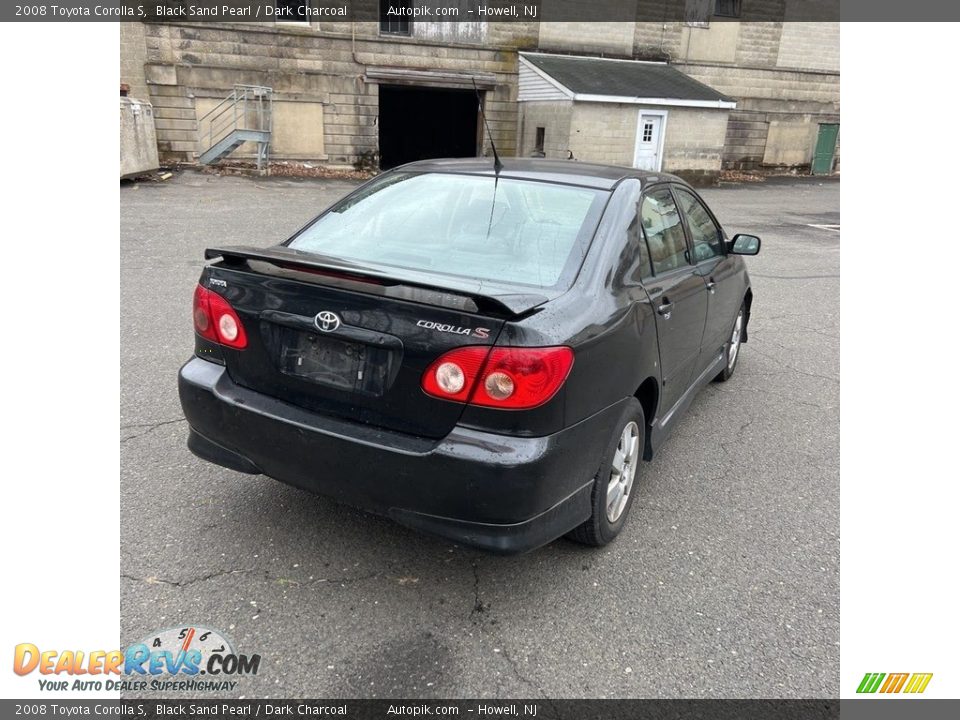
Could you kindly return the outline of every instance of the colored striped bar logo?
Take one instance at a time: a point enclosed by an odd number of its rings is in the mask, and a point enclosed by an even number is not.
[[[888,675],[886,680],[881,687],[879,692],[884,693],[899,693],[907,680],[909,673],[894,673]]]
[[[885,676],[885,673],[866,673],[856,692],[859,693],[872,693],[876,692]]]
[[[933,673],[893,673],[889,674],[881,673],[866,673],[856,691],[863,694],[879,693],[883,694],[900,693],[907,693],[916,694],[923,693],[932,678]]]
[[[904,690],[905,693],[923,693],[932,678],[932,673],[920,673],[918,674],[913,674]]]

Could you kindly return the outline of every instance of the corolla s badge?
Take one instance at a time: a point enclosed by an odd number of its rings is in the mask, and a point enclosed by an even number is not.
[[[322,311],[316,315],[314,321],[317,328],[324,332],[330,332],[339,328],[341,321],[338,315],[329,311]]]

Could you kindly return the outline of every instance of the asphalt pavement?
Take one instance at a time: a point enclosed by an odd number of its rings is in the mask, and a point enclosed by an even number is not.
[[[222,630],[242,653],[262,655],[258,674],[241,678],[229,697],[819,697],[839,694],[839,181],[796,178],[723,186],[701,192],[729,233],[752,232],[763,238],[761,255],[747,260],[755,294],[749,338],[732,381],[704,389],[654,461],[643,465],[636,504],[621,537],[606,549],[588,549],[563,539],[522,557],[493,556],[429,537],[260,476],[239,474],[198,460],[185,447],[187,431],[176,392],[177,369],[192,353],[191,300],[207,246],[223,243],[265,245],[280,241],[355,184],[347,181],[220,177],[187,171],[165,182],[121,185],[121,640],[125,646],[163,628],[198,624]]]

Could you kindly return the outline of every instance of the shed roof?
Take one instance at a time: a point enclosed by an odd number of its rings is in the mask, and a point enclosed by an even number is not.
[[[685,105],[708,107],[735,107],[735,100],[685,74],[674,67],[664,63],[532,53],[522,53],[520,58],[534,68],[542,76],[575,100]]]

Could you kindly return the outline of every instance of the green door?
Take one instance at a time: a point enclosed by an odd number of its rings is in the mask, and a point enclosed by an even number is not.
[[[830,174],[833,170],[833,165],[835,149],[839,130],[839,124],[820,124],[818,134],[817,141],[812,164],[812,174],[819,175]]]

